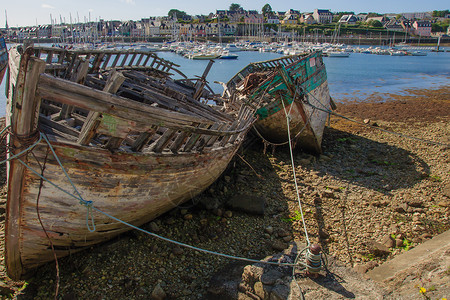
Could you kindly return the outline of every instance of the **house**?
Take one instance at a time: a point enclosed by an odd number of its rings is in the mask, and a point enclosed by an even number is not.
[[[351,14],[345,14],[340,18],[338,22],[344,24],[355,25],[358,20],[355,15]]]
[[[300,18],[300,22],[305,24],[312,25],[310,24],[315,24],[316,22],[312,14],[308,13],[309,14],[302,14]]]
[[[329,11],[331,10],[319,9],[315,9],[313,15],[314,18],[316,22],[320,24],[324,24],[331,23],[333,18],[333,14]]]
[[[286,16],[281,22],[281,24],[286,25],[293,25],[298,24],[298,20],[297,16],[293,15],[289,15],[291,16]]]
[[[422,20],[424,19],[429,20],[433,17],[432,16],[430,12],[415,12],[411,13],[402,13],[402,16],[409,20],[416,20],[414,19]]]
[[[412,25],[414,34],[421,36],[431,36],[431,27],[432,29],[431,22],[429,21],[414,21],[414,22]]]
[[[278,11],[274,14],[280,19],[284,19],[285,15],[286,17],[286,12],[280,11]]]
[[[286,12],[285,15],[285,16],[289,16],[293,15],[297,17],[297,18],[300,17],[300,12],[298,10],[288,9],[290,10]]]
[[[361,14],[356,15],[357,20],[363,22],[366,20],[367,16],[367,14],[363,13],[359,13]]]
[[[244,18],[244,23],[247,24],[263,24],[264,22],[264,16],[261,14],[259,14],[255,11],[248,11]]]
[[[373,20],[376,21],[378,21],[382,23],[383,25],[386,21],[387,23],[387,20],[385,16],[380,16],[376,17],[370,17],[366,18],[365,22],[367,23]]]
[[[269,24],[280,24],[280,19],[275,15],[271,14],[267,16],[267,18],[266,22]]]
[[[393,18],[394,19],[391,19],[387,22],[384,24],[384,28],[389,31],[396,31],[400,32],[404,31],[404,29],[401,25],[401,23],[397,20]]]

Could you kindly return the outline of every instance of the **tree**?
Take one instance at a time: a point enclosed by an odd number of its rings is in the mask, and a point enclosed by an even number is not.
[[[448,14],[450,13],[449,10],[438,11],[436,10],[432,12],[432,16],[435,17],[444,17]]]
[[[435,32],[433,33],[439,32],[443,32],[443,28],[438,24],[437,23],[433,23],[432,25],[431,23],[432,27],[431,32]]]
[[[376,20],[370,20],[368,23],[369,26],[379,28],[383,27],[383,25],[380,21]]]
[[[273,11],[272,10],[271,6],[269,4],[265,4],[262,9],[262,12],[264,16],[266,16],[272,14]]]
[[[229,8],[230,11],[237,11],[241,9],[241,5],[240,4],[232,3]]]
[[[377,14],[379,13],[369,12],[367,16],[368,18],[372,17],[376,17],[381,16],[383,15]]]
[[[171,17],[175,16],[177,19],[181,19],[185,16],[187,15],[186,12],[175,9],[171,9],[168,13],[168,16]]]

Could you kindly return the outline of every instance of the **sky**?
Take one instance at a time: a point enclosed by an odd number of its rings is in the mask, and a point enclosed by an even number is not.
[[[227,1],[219,0],[213,1],[187,0],[72,0],[5,0],[1,6],[6,10],[8,25],[11,27],[47,24],[51,24],[51,16],[59,23],[61,19],[70,24],[70,19],[83,21],[88,20],[95,21],[100,19],[109,20],[138,20],[152,16],[167,16],[169,9],[177,9],[191,15],[201,14],[206,15],[217,10],[228,9],[232,3],[238,4],[246,10],[256,10],[260,11],[265,4],[269,4],[273,11],[285,11],[293,9],[303,12],[312,12],[315,8],[328,9],[334,12],[344,11],[389,13],[412,12],[420,12],[449,9],[450,6],[448,0],[376,0],[372,1],[358,0],[323,0],[309,1],[279,0],[275,1],[263,0],[241,0]],[[6,23],[5,10],[0,15],[0,28],[4,28]]]

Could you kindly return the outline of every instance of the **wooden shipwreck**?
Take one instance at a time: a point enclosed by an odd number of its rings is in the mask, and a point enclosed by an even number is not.
[[[197,80],[190,80],[177,69],[177,65],[159,58],[155,53],[132,51],[68,50],[53,48],[23,48],[10,49],[7,89],[7,125],[10,125],[8,143],[10,161],[8,165],[8,190],[6,228],[6,267],[9,276],[17,281],[37,266],[109,239],[131,228],[98,211],[104,212],[128,223],[139,226],[200,193],[217,179],[228,165],[255,119],[253,108],[236,102],[228,107],[206,105],[213,100],[221,100],[207,88],[205,79],[207,72]],[[71,181],[84,201],[78,200]],[[175,72],[181,79],[172,79]],[[68,176],[64,175],[62,167],[67,171]]]
[[[227,82],[224,95],[228,95],[230,102],[237,101],[246,101],[255,108],[258,119],[254,126],[255,131],[267,144],[278,145],[287,144],[291,138],[293,144],[310,152],[321,153],[321,144],[324,127],[332,105],[328,87],[326,71],[320,51],[291,56],[287,56],[267,61],[252,63],[240,71]],[[289,113],[289,133],[285,115]]]

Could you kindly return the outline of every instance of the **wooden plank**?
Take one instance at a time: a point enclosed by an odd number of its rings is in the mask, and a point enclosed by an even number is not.
[[[48,126],[51,127],[55,128],[57,130],[73,136],[78,138],[79,135],[79,131],[75,130],[75,129],[66,125],[61,124],[41,115],[39,119],[39,122]]]
[[[176,132],[175,130],[169,129],[164,132],[164,133],[156,142],[156,144],[152,147],[152,151],[157,153],[161,153],[162,151],[168,144],[174,136]]]
[[[54,101],[64,103],[68,103],[72,105],[90,110],[95,110],[115,114],[120,117],[128,118],[126,116],[135,117],[140,116],[134,121],[143,121],[141,118],[148,114],[153,118],[162,122],[184,124],[188,125],[194,122],[212,124],[215,123],[200,117],[192,116],[169,111],[134,102],[128,99],[102,91],[92,89],[72,83],[66,80],[60,79],[46,74],[42,74],[39,80],[40,82],[38,90],[40,94],[45,94],[45,98]],[[151,118],[148,115],[146,119]]]
[[[181,147],[186,141],[188,138],[190,134],[191,133],[185,132],[180,132],[170,147],[170,151],[173,153],[177,153]]]
[[[158,128],[154,127],[153,128],[147,131],[140,134],[131,147],[131,150],[137,152],[141,152],[142,150],[145,146],[151,139],[155,133],[157,129]]]
[[[103,63],[102,68],[103,69],[105,70],[106,68],[107,67],[112,55],[109,53],[106,55],[106,57]]]
[[[95,135],[95,131],[98,127],[100,125],[100,121],[98,119],[100,112],[90,111],[82,128],[79,138],[77,142],[83,145],[88,145],[90,141],[93,137]],[[109,76],[105,86],[104,91],[114,93],[119,89],[125,78],[121,73],[113,71]]]
[[[44,61],[34,57],[30,57],[33,53],[33,48],[28,48],[22,56],[20,62],[17,82],[13,100],[14,111],[12,123],[12,130],[14,134],[23,137],[28,137],[36,131],[37,127],[37,122],[40,100],[39,96],[36,96],[36,86],[39,74],[44,72],[46,63]],[[19,280],[22,274],[23,270],[19,243],[22,209],[20,204],[23,196],[22,191],[25,169],[23,165],[16,160],[9,161],[9,167],[7,203],[6,240],[5,254],[6,260],[5,264],[7,268],[9,277],[15,280]],[[28,145],[22,145],[21,141],[11,137],[10,144],[12,143],[11,154],[16,154],[22,151]],[[8,157],[10,152],[8,151]]]

